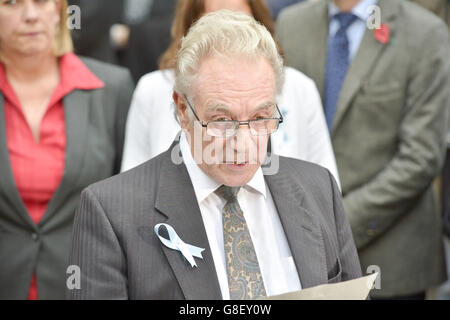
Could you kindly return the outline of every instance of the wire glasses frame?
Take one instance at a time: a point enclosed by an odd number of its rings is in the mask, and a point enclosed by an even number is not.
[[[186,101],[198,122],[205,128],[208,135],[215,137],[227,138],[235,136],[240,126],[244,125],[248,125],[250,132],[253,136],[264,136],[269,135],[277,131],[279,127],[279,124],[283,123],[284,119],[277,104],[275,106],[280,116],[279,118],[267,118],[257,119],[245,121],[231,120],[227,120],[206,122],[206,123],[200,120],[193,107],[185,95],[184,96]]]

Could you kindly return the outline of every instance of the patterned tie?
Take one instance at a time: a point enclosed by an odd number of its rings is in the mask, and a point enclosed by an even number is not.
[[[333,120],[335,115],[339,96],[349,65],[349,43],[346,32],[348,28],[358,17],[351,13],[340,13],[332,17],[339,21],[340,27],[336,34],[328,41],[327,64],[326,68],[325,109],[325,114],[328,127],[330,132],[331,132]]]
[[[227,201],[222,211],[223,215],[223,228],[224,246],[230,295],[231,300],[245,300],[256,299],[262,296],[266,296],[266,293],[256,254],[248,228],[242,211],[236,197],[241,187],[234,187],[222,186],[215,192],[221,197]]]

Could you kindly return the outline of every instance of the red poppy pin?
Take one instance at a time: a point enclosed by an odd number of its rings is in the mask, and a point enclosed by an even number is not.
[[[374,36],[376,40],[383,44],[388,44],[390,41],[390,29],[388,25],[386,24],[381,24],[380,28],[374,30]]]

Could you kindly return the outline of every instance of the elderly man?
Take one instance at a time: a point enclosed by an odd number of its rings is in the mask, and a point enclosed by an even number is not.
[[[192,28],[183,41],[178,57],[174,98],[183,131],[180,143],[174,143],[168,151],[140,166],[122,174],[91,186],[84,191],[76,214],[71,259],[72,270],[80,270],[80,283],[69,287],[68,297],[74,299],[253,299],[297,290],[322,284],[348,280],[361,276],[359,261],[349,226],[343,210],[339,191],[331,174],[322,167],[297,160],[279,157],[277,170],[268,170],[272,174],[264,176],[261,166],[265,160],[269,135],[275,131],[282,119],[275,102],[275,97],[283,82],[283,63],[271,34],[252,18],[242,13],[220,11],[203,16]]]

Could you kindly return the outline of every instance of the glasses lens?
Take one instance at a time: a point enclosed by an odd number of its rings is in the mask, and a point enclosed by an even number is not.
[[[212,122],[208,123],[207,130],[207,134],[211,136],[218,137],[230,137],[235,135],[238,123],[234,121],[215,121],[217,122]]]
[[[262,119],[260,120],[255,120],[250,122],[250,126],[251,132],[254,135],[258,136],[269,135],[275,132],[278,128],[279,124],[279,120],[277,119]]]

